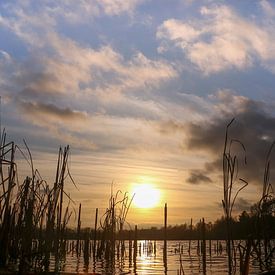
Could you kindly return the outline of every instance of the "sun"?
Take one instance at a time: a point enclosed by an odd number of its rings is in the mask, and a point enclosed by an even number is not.
[[[151,208],[157,206],[160,200],[160,190],[153,187],[153,185],[149,184],[137,184],[133,189],[134,196],[133,201],[133,203],[136,207],[141,208]]]

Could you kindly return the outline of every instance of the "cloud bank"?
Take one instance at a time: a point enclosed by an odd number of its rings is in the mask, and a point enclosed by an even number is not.
[[[262,102],[253,100],[232,94],[227,91],[221,91],[215,95],[215,100],[218,100],[216,107],[219,111],[217,116],[214,119],[197,124],[191,123],[188,127],[188,133],[187,146],[190,151],[202,150],[209,153],[213,160],[205,162],[204,174],[208,177],[218,172],[221,176],[222,170],[222,155],[224,143],[225,131],[226,126],[233,117],[235,121],[229,129],[229,138],[241,141],[245,145],[246,151],[247,165],[244,164],[244,153],[241,147],[233,147],[233,153],[237,155],[239,159],[239,177],[258,185],[262,185],[266,156],[268,151],[272,143],[275,139],[275,116],[269,112],[271,106]],[[188,182],[195,183],[200,179],[201,171],[198,175],[191,174]],[[273,153],[271,164],[271,183],[274,176],[275,154]]]
[[[262,66],[270,70],[274,73],[275,63],[275,49],[274,51],[275,35],[274,28],[275,22],[273,17],[268,23],[263,18],[260,22],[254,20],[253,17],[249,18],[245,18],[240,15],[231,7],[224,5],[211,5],[200,8],[200,16],[198,20],[183,21],[176,19],[169,19],[163,22],[159,27],[156,36],[161,42],[159,49],[160,52],[169,51],[171,47],[179,48],[184,56],[201,71],[206,75],[223,71],[229,69],[236,69],[241,71],[253,66],[259,62]],[[273,9],[267,7],[271,4],[263,0],[262,4],[265,15],[271,18]]]

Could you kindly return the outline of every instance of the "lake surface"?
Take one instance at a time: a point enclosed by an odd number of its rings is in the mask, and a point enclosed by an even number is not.
[[[198,248],[198,241],[191,241],[190,252],[188,252],[189,246],[189,241],[167,241],[167,256],[165,257],[163,241],[138,241],[136,261],[129,254],[129,241],[125,241],[125,250],[124,257],[115,257],[113,261],[94,260],[92,255],[88,258],[89,262],[84,263],[83,250],[78,256],[74,250],[68,252],[58,268],[63,273],[85,273],[114,274],[124,274],[153,275],[166,274],[173,275],[182,274],[186,275],[191,274],[203,274],[202,256]],[[225,241],[207,241],[206,246],[206,274],[216,274],[218,275],[227,274],[227,263],[226,246]],[[250,259],[250,269],[249,274],[260,274],[259,266],[257,261]],[[50,268],[54,272],[54,257],[52,259]],[[239,274],[239,267],[238,265],[236,274]],[[72,247],[73,243],[67,246]],[[130,254],[133,255],[133,248]]]

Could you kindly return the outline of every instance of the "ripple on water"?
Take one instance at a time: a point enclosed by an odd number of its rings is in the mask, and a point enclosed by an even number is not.
[[[133,260],[134,257],[129,257],[129,242],[125,241],[125,254],[123,258],[114,258],[113,262],[98,259],[94,260],[92,256],[89,259],[89,264],[85,265],[82,251],[79,256],[73,251],[67,253],[66,257],[61,262],[59,268],[61,274],[71,274],[80,273],[87,274],[122,275],[127,274],[150,275],[158,275],[162,274],[172,275],[176,275],[182,266],[185,275],[192,274],[203,274],[202,257],[198,247],[198,241],[191,241],[190,246],[190,254],[188,251],[189,245],[189,241],[167,241],[167,252],[165,257],[164,248],[164,241],[158,241],[154,242],[146,241],[138,241],[138,249],[135,263]],[[212,275],[220,275],[227,274],[227,259],[225,245],[225,241],[212,241],[211,244],[207,241],[206,249],[207,253],[206,262],[206,273]],[[257,261],[251,261],[250,271],[249,274],[255,275],[260,273]],[[50,271],[55,271],[54,257],[52,255],[51,260]],[[221,248],[218,252],[216,247]],[[237,271],[240,269],[237,266]]]

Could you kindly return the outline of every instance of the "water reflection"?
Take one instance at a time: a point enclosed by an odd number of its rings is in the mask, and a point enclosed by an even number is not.
[[[116,248],[116,256],[108,260],[100,259],[93,255],[92,250],[93,242],[86,243],[86,245],[83,240],[80,244],[79,254],[77,254],[74,249],[68,249],[68,252],[59,267],[61,273],[73,273],[122,275],[124,274],[153,275],[211,274],[227,274],[227,261],[224,241],[207,241],[205,244],[205,265],[203,264],[202,243],[195,241],[139,241],[126,241],[122,244],[117,241]],[[251,261],[250,274],[259,274],[260,271],[257,262]],[[50,270],[55,271],[54,254],[51,258]],[[72,240],[67,247],[73,248]]]

